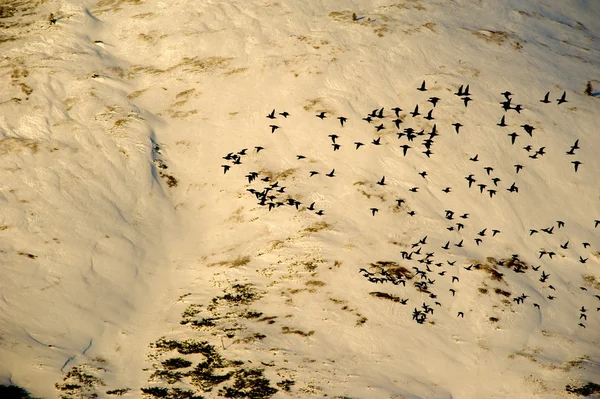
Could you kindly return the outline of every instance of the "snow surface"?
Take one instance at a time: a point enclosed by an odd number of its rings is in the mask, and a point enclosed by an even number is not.
[[[261,368],[273,387],[286,378],[295,382],[289,391],[280,388],[272,397],[431,398],[566,398],[565,385],[599,380],[600,253],[600,215],[598,99],[584,94],[586,82],[600,87],[599,2],[590,1],[350,1],[256,1],[22,0],[0,4],[0,132],[1,180],[0,383],[14,383],[41,397],[112,397],[106,391],[129,388],[123,397],[142,397],[140,389],[154,386],[187,388],[207,398],[221,397],[219,387],[204,393],[186,377],[174,385],[151,375],[165,359],[182,355],[150,347],[160,338],[208,340],[225,359],[242,361],[245,368]],[[260,295],[245,304],[222,304],[210,313],[210,302],[237,284],[247,284]],[[56,388],[78,365],[103,381],[86,389],[63,392]],[[247,189],[260,191],[276,181],[287,189],[273,201],[300,200],[299,209],[288,205],[267,209]],[[361,269],[380,277],[394,265],[390,261],[412,273],[406,285],[368,281]],[[219,315],[214,327],[193,328],[182,322],[182,312],[201,306],[189,320]],[[493,263],[515,254],[528,266],[524,273]],[[412,312],[424,303],[435,309],[422,325],[412,320]],[[512,105],[523,104],[521,113],[501,109],[505,90],[512,92]],[[435,124],[438,133],[428,158],[422,143]],[[414,267],[435,282],[423,293],[413,285],[421,280]],[[499,282],[483,269],[464,269],[479,262],[504,274]],[[407,127],[426,133],[410,142],[397,134]],[[455,91],[469,84],[472,101],[466,107]],[[368,123],[360,119],[384,106],[384,118]],[[430,122],[425,119],[432,95],[440,98]],[[222,158],[247,148],[238,165]],[[402,107],[400,130],[393,123],[395,106]],[[240,317],[248,310],[262,312],[260,318]],[[536,127],[531,138],[521,126],[525,123]],[[245,176],[253,170],[260,176],[250,184]],[[204,355],[181,356],[197,364]],[[472,173],[477,181],[470,189],[465,178]],[[409,115],[417,103],[423,116]],[[331,133],[342,147],[333,151]],[[400,255],[420,250],[410,261]],[[556,104],[564,90],[568,103]],[[577,139],[581,148],[566,154]],[[549,90],[550,104],[539,102]],[[529,158],[542,146],[546,154]],[[514,181],[519,193],[506,191]],[[425,79],[428,91],[416,91]],[[389,298],[409,299],[405,306]],[[505,114],[507,127],[496,126]],[[412,146],[403,157],[401,144]],[[336,117],[349,118],[342,128]],[[274,108],[276,119],[264,118]],[[527,294],[522,305],[513,299]],[[576,173],[572,161],[583,162]],[[511,146],[510,132],[519,135]],[[541,271],[551,276],[541,283]],[[457,135],[453,123],[463,124]]]

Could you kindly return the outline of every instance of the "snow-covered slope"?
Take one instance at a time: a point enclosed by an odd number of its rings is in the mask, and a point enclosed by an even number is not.
[[[85,1],[7,2],[2,8],[0,119],[2,168],[0,382],[17,384],[39,397],[138,397],[170,391],[170,397],[264,397],[445,398],[566,397],[565,386],[598,382],[600,282],[600,227],[598,138],[598,99],[584,94],[587,82],[599,90],[599,5],[594,2],[442,1],[369,2],[153,1]],[[460,87],[469,87],[469,95],[455,95]],[[568,102],[557,104],[564,91]],[[549,91],[549,103],[540,102]]]

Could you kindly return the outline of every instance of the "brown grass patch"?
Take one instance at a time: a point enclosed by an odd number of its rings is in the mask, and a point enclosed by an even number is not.
[[[496,294],[501,295],[506,297],[510,297],[511,295],[511,293],[507,291],[503,290],[499,288],[495,288],[494,291]]]
[[[243,266],[247,265],[250,261],[251,260],[250,256],[240,256],[236,258],[237,259],[226,261],[222,261],[211,263],[208,265],[209,267],[216,266],[228,266],[232,268],[240,267]]]
[[[316,332],[312,330],[308,332],[304,332],[300,330],[294,329],[291,328],[286,326],[282,326],[281,331],[284,334],[293,334],[300,335],[306,337],[312,336],[312,335]]]
[[[310,226],[304,229],[304,231],[312,233],[314,233],[327,229],[331,227],[332,226],[324,221],[322,221],[313,224]]]
[[[393,261],[378,261],[369,265],[380,270],[383,269],[392,276],[399,278],[410,279],[414,276],[409,270]]]
[[[30,253],[18,252],[18,255],[26,257],[30,259],[36,259],[37,257],[37,255],[34,255]]]
[[[369,294],[377,298],[386,299],[395,302],[400,302],[401,298],[387,293],[381,292],[370,292]]]

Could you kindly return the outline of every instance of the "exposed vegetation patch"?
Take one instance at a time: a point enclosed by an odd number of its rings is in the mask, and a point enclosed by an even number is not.
[[[251,259],[250,256],[245,255],[247,256],[238,256],[236,259],[228,261],[221,261],[209,264],[209,266],[226,266],[234,268],[243,266],[249,263]]]
[[[231,386],[227,386],[219,390],[219,394],[227,398],[246,398],[257,399],[268,398],[274,395],[278,390],[270,385],[270,381],[263,376],[263,369],[254,368],[256,369],[244,369],[238,370],[233,374],[234,382]]]
[[[320,221],[320,222],[315,223],[308,227],[304,229],[304,231],[312,233],[314,233],[327,229],[331,227],[332,226],[324,221]]]
[[[103,380],[97,376],[98,372],[103,372],[104,369],[93,367],[86,364],[72,367],[63,379],[62,384],[56,383],[55,386],[57,390],[62,391],[61,398],[66,399],[85,397],[97,397],[96,391],[99,387],[105,385]]]
[[[0,397],[7,399],[27,399],[32,398],[29,393],[29,392],[22,388],[14,385],[0,385]],[[1,8],[0,11],[1,13]]]
[[[394,302],[400,302],[401,300],[401,298],[393,295],[382,292],[369,292],[370,295],[378,298],[390,300]]]
[[[573,393],[580,396],[588,396],[596,394],[600,394],[600,385],[592,382],[588,382],[588,383],[579,387],[574,387],[570,385],[566,385],[566,392]]]
[[[175,187],[178,185],[178,181],[174,176],[161,172],[160,171],[160,176],[165,179],[168,186],[171,187]]]
[[[291,328],[286,326],[282,326],[281,331],[284,334],[295,334],[307,337],[311,336],[316,332],[312,330],[308,332],[304,332],[300,330],[294,329]]]
[[[510,297],[511,295],[511,293],[507,291],[503,290],[499,288],[495,288],[494,291],[496,294],[501,295],[506,297]]]
[[[124,388],[122,389],[118,389],[110,390],[106,391],[106,394],[116,396],[121,396],[130,391],[130,389],[128,388]]]

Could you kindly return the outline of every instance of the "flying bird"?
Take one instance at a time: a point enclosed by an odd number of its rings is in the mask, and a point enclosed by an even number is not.
[[[542,100],[540,100],[540,102],[545,103],[550,103],[549,98],[550,91],[549,93],[548,91]]]
[[[426,86],[426,84],[424,80],[421,85],[417,90],[422,91],[427,91]]]
[[[583,162],[577,161],[573,161],[571,162],[574,166],[575,173],[576,172],[577,172],[579,167],[582,163]]]
[[[414,111],[410,114],[414,117],[421,115],[418,111],[418,103],[415,107]]]
[[[345,122],[347,122],[347,118],[345,117],[341,116],[337,118],[340,122],[341,126],[343,127]]]
[[[269,125],[270,128],[271,126],[271,133],[274,133],[277,128],[278,130],[279,126],[275,125]]]
[[[459,130],[463,125],[460,123],[457,122],[452,124],[455,128],[457,134],[459,134]]]
[[[536,129],[532,126],[527,124],[521,125],[521,127],[532,137],[533,130],[535,130]]]
[[[558,99],[557,100],[558,105],[563,104],[561,103],[569,102],[566,99],[566,91],[564,91],[561,97]]]
[[[325,118],[326,118],[325,113],[327,112],[323,111],[321,112],[315,116],[319,118],[322,120]]]
[[[408,149],[411,148],[410,146],[405,144],[399,147],[403,149],[403,155],[406,156],[407,152]]]
[[[274,119],[276,118],[275,115],[275,109],[273,109],[271,113],[266,116],[266,117],[270,119]]]
[[[439,103],[440,99],[441,98],[435,97],[430,97],[427,101],[431,103],[432,103],[433,107],[435,108],[438,101]]]

